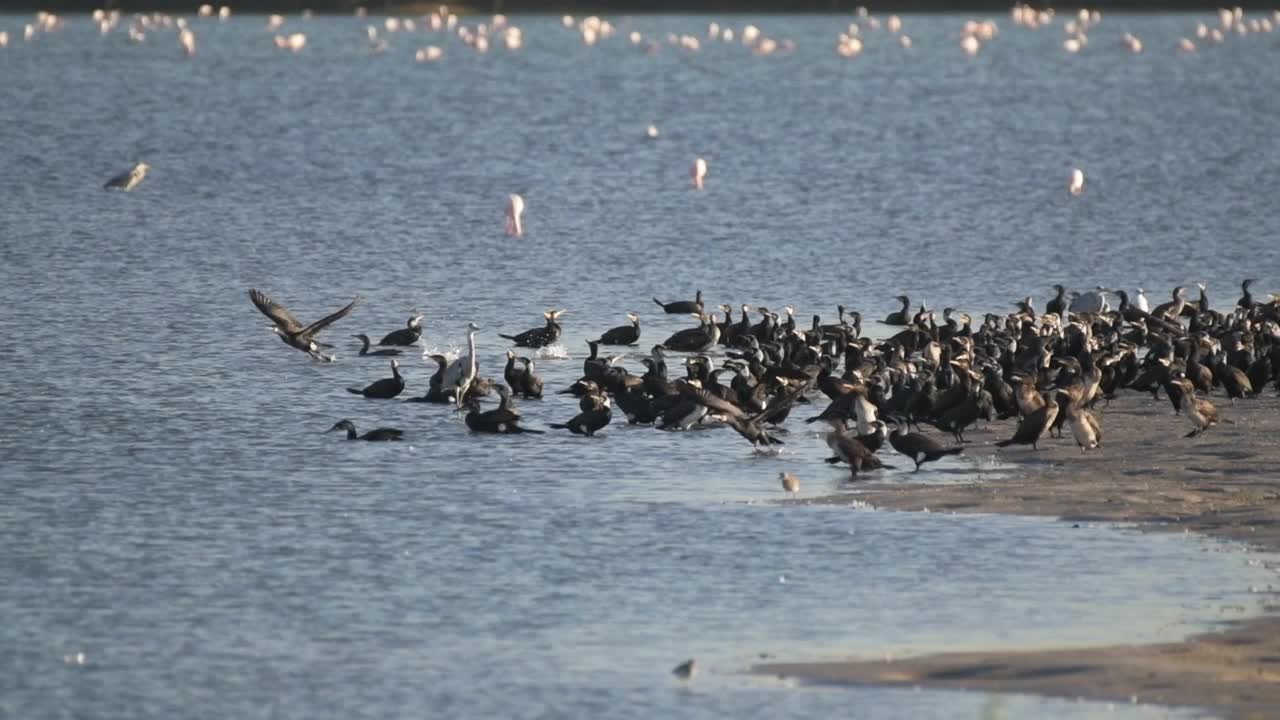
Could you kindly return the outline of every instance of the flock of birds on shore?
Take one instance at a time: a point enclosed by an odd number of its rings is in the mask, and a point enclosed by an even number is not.
[[[443,5],[433,12],[419,17],[384,16],[379,24],[364,24],[362,41],[371,53],[382,53],[390,49],[390,38],[428,34],[441,39],[417,49],[413,58],[420,63],[437,62],[446,56],[443,39],[452,38],[473,53],[486,53],[495,47],[517,52],[525,45],[524,32],[504,14],[478,18],[472,25]],[[697,52],[712,44],[740,44],[758,57],[793,52],[797,45],[792,39],[772,37],[752,23],[736,29],[727,23],[710,22],[704,34],[676,33],[648,36],[637,30],[627,31],[596,15],[577,18],[565,14],[560,24],[588,47],[620,38],[651,55],[671,47],[683,52]],[[132,44],[143,45],[152,37],[174,33],[182,53],[191,58],[197,54],[196,22],[203,20],[227,21],[232,15],[232,7],[206,4],[197,7],[195,20],[159,13],[126,15],[117,9],[95,9],[90,18],[102,37],[123,30]],[[1241,7],[1219,9],[1216,26],[1198,21],[1193,32],[1177,39],[1173,50],[1183,54],[1194,53],[1204,46],[1221,44],[1233,37],[1272,33],[1280,24],[1280,10],[1247,18]],[[834,50],[842,58],[855,58],[880,36],[888,44],[909,52],[916,43],[898,14],[881,19],[860,6],[853,21],[837,29]],[[1064,38],[1060,47],[1067,54],[1083,53],[1090,45],[1090,34],[1103,20],[1098,10],[1081,9],[1077,13],[1058,16],[1053,9],[1014,4],[1008,17],[1013,26],[1033,30],[1055,27],[1060,19]],[[304,9],[296,20],[275,13],[265,18],[264,29],[275,47],[289,53],[303,53],[309,45],[308,35],[300,30],[281,34],[288,22],[308,22],[314,13]],[[975,57],[1000,34],[995,20],[964,20],[956,35],[960,52]],[[64,28],[66,20],[55,13],[40,12],[20,30],[25,43]],[[1114,43],[1132,54],[1144,52],[1144,42],[1132,32],[1123,32]],[[0,49],[11,44],[10,32],[0,30]],[[368,9],[359,6],[354,13],[358,19],[368,19]]]
[[[809,324],[798,323],[794,309],[706,304],[700,291],[691,300],[655,301],[663,313],[695,316],[699,322],[652,346],[638,374],[599,352],[602,347],[637,347],[642,340],[639,314],[588,342],[591,351],[578,381],[554,391],[579,398],[579,413],[548,428],[592,437],[615,421],[615,408],[628,423],[676,432],[701,427],[728,427],[759,451],[784,443],[784,424],[797,404],[815,404],[821,395],[830,402],[803,422],[828,424],[829,464],[846,464],[851,476],[887,467],[878,454],[886,446],[907,458],[914,468],[963,451],[966,432],[980,421],[1016,420],[1012,436],[994,444],[1038,447],[1048,437],[1071,437],[1083,452],[1102,447],[1101,409],[1123,389],[1164,396],[1192,427],[1185,437],[1193,437],[1226,420],[1207,396],[1220,391],[1230,402],[1259,395],[1269,384],[1280,392],[1280,297],[1255,298],[1249,278],[1229,313],[1212,309],[1204,285],[1193,300],[1182,286],[1173,290],[1168,301],[1151,307],[1145,294],[1103,288],[1073,293],[1060,285],[1042,310],[1025,297],[1007,315],[987,314],[975,328],[973,318],[951,307],[938,313],[901,295],[901,308],[878,322],[900,330],[877,342],[863,334],[863,315],[840,306],[832,323],[815,314]],[[544,433],[525,425],[515,400],[540,401],[546,391],[532,359],[509,349],[501,381],[481,376],[476,351],[477,325],[468,324],[465,353],[450,362],[443,354],[428,355],[437,364],[426,393],[408,400],[465,409],[465,424],[472,432],[486,434]],[[333,361],[318,334],[353,311],[359,299],[308,325],[259,290],[251,289],[248,296],[283,342],[318,361]],[[395,400],[407,390],[397,356],[422,342],[424,316],[419,313],[375,343],[362,333],[360,356],[388,358],[392,375],[347,391],[368,399]],[[562,336],[562,310],[547,310],[543,325],[515,334],[498,334],[516,348],[535,350],[556,344]],[[351,440],[396,441],[404,438],[400,428],[376,428],[362,434],[349,419],[332,426]],[[798,491],[796,477],[783,473],[784,490]],[[485,410],[481,399],[496,394],[498,406]],[[953,441],[945,445],[928,426]],[[679,356],[683,371],[669,371]]]

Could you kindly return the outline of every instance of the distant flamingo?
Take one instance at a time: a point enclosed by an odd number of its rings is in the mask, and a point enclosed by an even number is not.
[[[525,207],[524,199],[519,194],[511,194],[508,198],[505,212],[506,216],[506,233],[512,236],[519,237],[523,237],[522,217]]]
[[[704,186],[704,179],[707,174],[707,163],[703,158],[699,157],[694,160],[691,171],[692,183],[694,188],[698,190],[702,190]]]
[[[1070,195],[1077,196],[1084,192],[1085,182],[1085,176],[1082,170],[1076,168],[1072,170],[1069,188]]]

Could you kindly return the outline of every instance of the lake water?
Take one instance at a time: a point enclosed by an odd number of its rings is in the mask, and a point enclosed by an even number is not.
[[[613,424],[602,438],[470,436],[458,416],[439,406],[361,400],[343,391],[389,374],[383,361],[354,357],[353,332],[379,336],[424,311],[427,349],[456,350],[468,320],[480,324],[481,373],[499,378],[506,344],[496,336],[540,325],[543,308],[566,308],[564,345],[539,363],[550,390],[577,379],[587,339],[640,311],[645,335],[624,365],[690,320],[656,315],[651,296],[796,308],[832,319],[837,302],[883,318],[898,293],[980,314],[1031,294],[1043,303],[1050,283],[1156,288],[1205,281],[1215,302],[1232,302],[1245,274],[1280,283],[1274,142],[1280,109],[1276,35],[1248,35],[1183,56],[1173,46],[1207,16],[1104,17],[1079,56],[1061,50],[1062,27],[1032,31],[1009,25],[974,59],[959,52],[960,16],[905,17],[912,51],[871,30],[861,58],[841,60],[833,46],[848,17],[757,17],[767,35],[796,43],[794,52],[755,58],[739,44],[645,54],[619,37],[588,48],[554,18],[518,18],[526,48],[479,55],[441,34],[389,34],[387,52],[371,54],[359,18],[289,19],[282,32],[306,31],[310,44],[297,56],[273,48],[263,17],[195,21],[197,56],[183,58],[172,29],[130,45],[122,28],[103,39],[84,16],[24,43],[25,16],[0,16],[11,43],[1,51],[0,212],[0,391],[8,409],[0,446],[0,717],[387,717],[426,713],[455,717],[1167,717],[1165,709],[884,689],[796,692],[738,674],[761,658],[802,659],[985,647],[1171,640],[1253,611],[1275,576],[1240,549],[1196,539],[1021,518],[880,513],[852,507],[777,506],[779,471],[798,473],[806,496],[839,490],[845,472],[822,464],[826,446],[793,418],[782,456],[760,457],[728,430],[671,434]],[[323,366],[280,344],[244,295],[255,286],[312,320],[361,295],[357,310],[326,333],[341,358]],[[951,481],[1020,470],[951,457],[912,475],[902,467],[883,476],[901,482]],[[324,431],[341,418],[407,430],[403,444],[350,443]],[[709,17],[617,18],[620,34],[704,33]],[[534,428],[572,417],[576,401],[555,395],[521,405]],[[131,194],[102,192],[100,184],[138,159],[154,167]],[[503,236],[502,202],[513,191],[527,199],[524,239]],[[407,396],[423,393],[432,368],[414,353],[406,357]],[[686,688],[668,670],[690,656],[707,670]],[[706,191],[691,191],[687,171],[697,155],[710,162]],[[1071,199],[1065,188],[1072,166],[1089,174],[1086,194]],[[414,63],[413,51],[430,43],[446,48],[439,63]],[[1119,47],[1124,30],[1143,37],[1143,55]]]

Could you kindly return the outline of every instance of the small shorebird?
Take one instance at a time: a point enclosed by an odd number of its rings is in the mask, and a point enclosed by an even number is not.
[[[799,482],[797,477],[791,473],[783,472],[780,475],[780,479],[783,490],[788,493],[793,494],[798,493],[799,489]]]

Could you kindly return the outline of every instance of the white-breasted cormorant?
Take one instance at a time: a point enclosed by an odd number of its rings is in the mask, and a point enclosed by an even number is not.
[[[388,333],[378,342],[378,346],[412,346],[418,341],[422,333],[422,322],[424,315],[418,314],[409,318],[405,327]]]
[[[357,334],[352,337],[361,340],[362,346],[358,356],[378,356],[382,357],[391,356],[397,356],[401,355],[402,351],[398,349],[388,348],[389,349],[370,350],[371,342],[370,338],[365,334]]]
[[[500,337],[513,341],[517,347],[525,347],[537,349],[557,342],[561,335],[562,328],[558,320],[565,310],[548,310],[543,312],[546,323],[543,327],[531,329],[513,336],[499,333]]]
[[[107,181],[104,185],[104,189],[117,189],[123,191],[131,191],[142,182],[150,168],[148,164],[144,162],[138,162],[133,168],[114,177]]]
[[[391,399],[399,395],[405,387],[405,382],[398,369],[399,365],[398,360],[392,359],[391,366],[393,377],[380,379],[363,388],[346,388],[349,393],[360,395],[370,399]]]
[[[259,310],[273,321],[272,331],[276,333],[285,344],[305,352],[314,359],[331,362],[334,357],[321,353],[319,344],[313,338],[324,328],[349,314],[359,300],[358,296],[345,307],[309,325],[304,325],[286,308],[252,287],[248,292],[250,299]]]
[[[602,345],[623,346],[633,346],[637,344],[640,337],[640,316],[635,313],[627,313],[626,316],[632,324],[615,327],[605,332],[597,342]]]
[[[704,307],[702,297],[702,292],[699,288],[696,292],[695,301],[675,301],[668,303],[664,303],[655,297],[653,301],[658,305],[664,309],[665,313],[670,314],[688,314],[701,315],[704,311]]]
[[[342,420],[335,424],[328,432],[346,430],[348,440],[383,441],[402,441],[403,430],[390,428],[378,428],[359,435],[353,422],[349,420]]]

